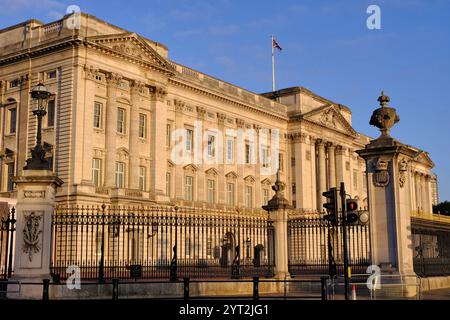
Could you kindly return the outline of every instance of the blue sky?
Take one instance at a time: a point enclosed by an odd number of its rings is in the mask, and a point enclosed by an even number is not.
[[[53,21],[64,14],[67,6],[73,4],[78,5],[82,10],[109,22],[167,45],[171,59],[216,77],[256,92],[271,91],[270,35],[274,34],[283,51],[277,55],[277,87],[304,86],[321,95],[350,107],[353,112],[353,125],[356,130],[374,137],[378,136],[378,130],[368,124],[372,112],[377,106],[377,98],[382,88],[391,98],[391,106],[396,108],[401,120],[392,131],[393,136],[403,142],[428,151],[436,165],[434,172],[438,173],[440,200],[450,200],[450,119],[450,0],[394,0],[376,1],[354,0],[316,1],[284,0],[273,1],[257,0],[203,0],[90,1],[40,0],[0,0],[0,29],[31,18],[36,18],[45,22]],[[368,4],[380,5],[382,30],[369,30],[366,26]]]

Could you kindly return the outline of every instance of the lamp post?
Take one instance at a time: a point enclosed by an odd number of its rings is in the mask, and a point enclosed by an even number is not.
[[[42,82],[38,82],[40,83],[35,87],[34,87],[30,93],[32,99],[37,100],[37,106],[33,111],[33,115],[37,116],[37,130],[36,143],[35,147],[31,151],[31,158],[26,159],[26,165],[23,170],[50,170],[49,162],[45,158],[45,151],[42,146],[42,119],[46,114],[46,104],[51,94],[47,89]]]

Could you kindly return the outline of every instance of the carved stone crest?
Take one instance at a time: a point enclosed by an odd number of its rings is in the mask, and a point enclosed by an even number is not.
[[[399,183],[400,187],[404,187],[404,186],[406,179],[406,173],[408,168],[408,164],[406,160],[404,159],[402,159],[399,163]]]
[[[388,161],[380,158],[378,158],[375,163],[374,167],[375,171],[373,175],[373,182],[375,186],[380,187],[386,187],[389,183],[389,182]]]
[[[325,125],[334,127],[335,128],[336,128],[335,115],[332,109],[327,109],[329,110],[324,111],[321,116],[320,118],[320,122]]]
[[[28,254],[29,260],[31,262],[33,258],[33,253],[38,253],[41,249],[40,243],[42,231],[40,227],[42,218],[42,215],[37,215],[34,211],[29,214],[24,216],[25,220],[25,225],[23,231],[23,252]]]

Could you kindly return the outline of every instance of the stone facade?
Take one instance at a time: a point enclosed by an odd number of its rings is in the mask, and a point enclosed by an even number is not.
[[[262,174],[260,160],[253,164],[238,164],[237,158],[247,150],[232,136],[223,139],[232,139],[230,161],[176,163],[171,155],[176,142],[169,136],[177,129],[195,130],[195,124],[201,123],[203,132],[224,132],[228,129],[254,130],[257,137],[268,136],[266,148],[268,153],[275,148],[271,132],[279,130],[279,152],[271,155],[271,162],[280,162],[280,179],[288,185],[284,196],[298,209],[307,212],[322,211],[323,191],[344,181],[349,194],[360,200],[360,207],[368,207],[364,160],[354,151],[364,148],[372,139],[352,129],[352,111],[347,107],[324,98],[302,87],[296,87],[263,94],[256,94],[171,61],[168,56],[168,47],[102,21],[91,15],[81,14],[79,29],[67,28],[69,16],[47,25],[33,19],[0,31],[0,160],[0,197],[15,198],[17,194],[9,177],[22,175],[25,162],[35,141],[36,120],[32,113],[34,105],[29,96],[30,89],[42,80],[53,94],[50,106],[53,112],[44,119],[43,141],[55,174],[65,182],[56,194],[57,201],[84,203],[173,203],[221,208],[228,206],[245,206],[258,210],[272,197],[271,186],[275,180],[275,173]],[[412,148],[416,153],[404,173],[404,183],[412,185],[411,200],[419,212],[431,213],[432,190],[430,169],[434,166],[426,152]],[[201,143],[206,150],[209,145],[193,136],[193,145]],[[218,152],[228,156],[228,146],[225,142]],[[254,148],[255,159],[261,159],[262,148]]]

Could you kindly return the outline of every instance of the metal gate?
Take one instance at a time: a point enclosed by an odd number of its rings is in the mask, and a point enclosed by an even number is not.
[[[343,274],[343,255],[342,227],[332,227],[319,215],[310,215],[308,216],[292,217],[288,222],[288,240],[289,262],[289,270],[292,275],[328,275],[334,269],[331,273]],[[355,225],[347,226],[347,236],[349,256],[349,267],[351,267],[351,272],[361,274],[366,273],[366,269],[370,264],[370,255],[369,226]]]
[[[259,214],[247,212],[178,207],[105,207],[58,206],[52,218],[52,252],[51,271],[55,279],[66,279],[77,267],[82,279],[148,279],[207,278],[235,278],[261,276],[271,276],[273,272],[273,226],[266,214]]]
[[[435,221],[429,221],[422,219],[412,218],[412,237],[414,252],[414,269],[415,273],[422,277],[433,276],[445,276],[450,275],[450,225],[447,223],[443,223]]]
[[[15,214],[15,208],[10,209],[9,211],[9,207],[6,212],[2,212],[0,222],[0,279],[5,280],[11,277],[13,270],[13,255],[14,241],[15,239],[14,234],[16,229],[15,226],[16,221]]]

